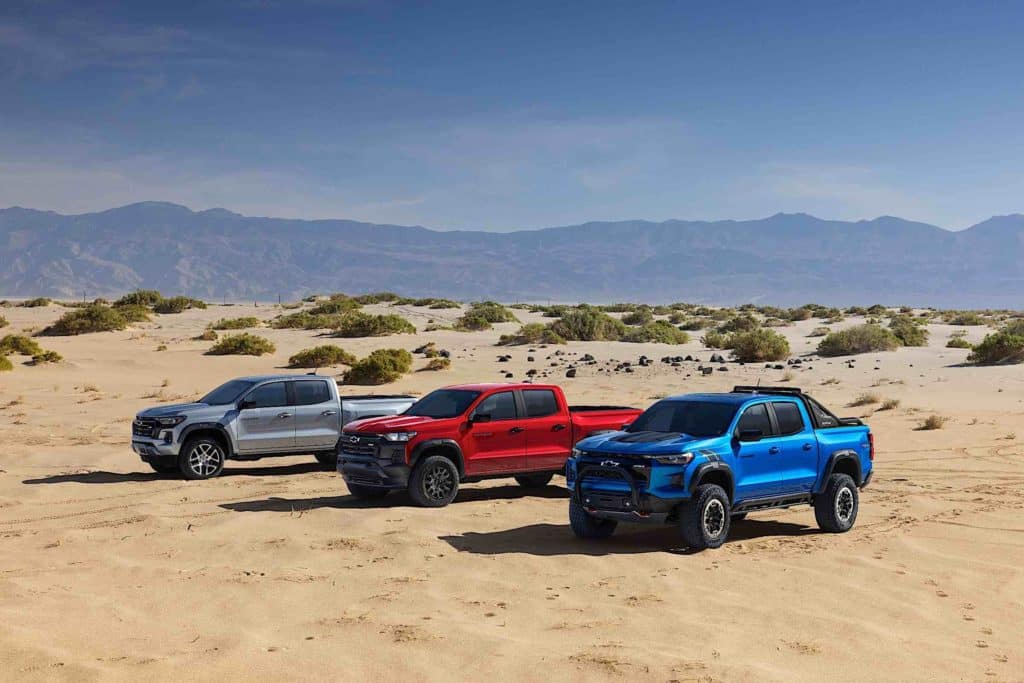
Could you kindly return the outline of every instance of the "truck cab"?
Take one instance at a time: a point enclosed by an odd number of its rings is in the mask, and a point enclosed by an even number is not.
[[[869,428],[856,418],[838,418],[800,389],[738,386],[732,392],[720,394],[691,394],[667,398],[653,405],[625,430],[580,441],[567,464],[567,483],[571,491],[570,519],[574,532],[580,537],[603,537],[611,534],[618,522],[660,521],[678,524],[689,548],[717,547],[726,540],[731,522],[753,511],[804,504],[813,505],[819,525],[826,531],[843,532],[853,527],[859,503],[858,491],[871,481],[875,445]]]

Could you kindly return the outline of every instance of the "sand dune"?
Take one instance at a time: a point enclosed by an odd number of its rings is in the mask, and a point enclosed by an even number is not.
[[[194,483],[155,475],[128,449],[130,417],[152,402],[189,400],[230,376],[279,369],[292,352],[322,342],[314,332],[260,329],[279,349],[264,358],[203,356],[210,343],[191,340],[212,319],[238,315],[275,316],[275,307],[250,305],[185,312],[120,332],[41,340],[66,358],[62,364],[0,372],[0,666],[5,680],[183,679],[340,680],[760,681],[767,680],[1024,680],[1024,367],[962,367],[967,351],[943,348],[953,327],[933,324],[930,347],[859,356],[852,368],[840,360],[807,363],[790,379],[842,413],[865,416],[877,435],[876,478],[863,494],[857,527],[845,536],[819,534],[810,508],[764,513],[737,524],[721,550],[685,555],[672,528],[625,528],[607,542],[574,540],[567,524],[567,497],[559,479],[539,493],[525,494],[510,479],[466,486],[448,509],[414,508],[405,495],[370,504],[348,497],[342,480],[307,456],[229,464],[220,479]],[[711,355],[695,341],[680,348],[655,344],[573,343],[561,348],[571,358],[590,352],[599,362],[570,379],[546,357],[556,349],[497,348],[493,342],[516,324],[481,333],[442,331],[377,339],[335,340],[358,355],[387,345],[413,349],[428,340],[452,352],[452,370],[413,373],[381,391],[422,393],[441,384],[524,376],[529,367],[550,371],[575,403],[603,402],[644,406],[663,395],[782,380],[783,371],[733,364],[709,377],[660,364],[615,374],[608,362],[680,354]],[[11,331],[47,325],[64,309],[4,309]],[[782,328],[796,353],[810,352],[816,342],[805,337],[820,320]],[[901,401],[894,410],[843,407],[865,391]],[[459,312],[404,308],[402,312],[422,330],[428,320],[453,319]],[[920,420],[933,413],[950,418],[942,430],[917,431]],[[972,341],[985,329],[967,328]]]

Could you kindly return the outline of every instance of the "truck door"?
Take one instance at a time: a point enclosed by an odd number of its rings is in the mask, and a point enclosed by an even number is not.
[[[465,468],[468,475],[485,475],[524,470],[526,465],[526,432],[519,414],[514,392],[510,390],[497,392],[482,399],[470,414],[472,419],[464,439]]]
[[[526,470],[562,470],[572,448],[572,432],[567,409],[563,411],[560,407],[554,391],[550,389],[523,389],[521,393],[525,415],[523,421],[526,431]]]
[[[293,449],[295,440],[295,429],[294,408],[290,405],[285,381],[277,381],[258,386],[242,399],[240,406],[237,431],[238,448],[240,453],[254,453]]]
[[[340,403],[332,397],[327,381],[320,379],[299,379],[291,382],[294,395],[295,421],[295,443],[296,449],[308,448],[313,449],[333,449],[337,443],[340,431]]]
[[[774,496],[780,491],[779,459],[781,448],[774,437],[772,424],[766,403],[757,403],[746,408],[737,423],[735,444],[738,471],[734,472],[736,501]],[[752,440],[757,433],[761,434],[759,440]]]
[[[816,480],[818,469],[818,442],[808,417],[800,404],[794,401],[774,401],[770,404],[774,413],[779,435],[777,441],[781,451],[777,459],[779,463],[781,494],[802,493],[810,493]]]

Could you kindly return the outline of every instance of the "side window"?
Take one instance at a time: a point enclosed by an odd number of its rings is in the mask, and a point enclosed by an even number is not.
[[[823,428],[829,428],[839,426],[838,420],[815,400],[808,398],[807,403],[810,407],[819,426]]]
[[[803,417],[797,404],[792,402],[773,402],[773,406],[778,424],[779,434],[784,436],[798,433],[804,431],[805,427]]]
[[[500,420],[515,419],[517,414],[514,395],[512,391],[507,391],[494,394],[484,399],[478,406],[475,411],[478,414],[490,414],[492,420]]]
[[[288,406],[288,401],[287,396],[286,387],[284,382],[273,382],[259,387],[252,391],[247,398],[255,408]]]
[[[293,383],[296,405],[313,405],[327,402],[331,400],[331,396],[327,383],[323,381],[300,380]]]
[[[531,418],[536,418],[550,416],[558,413],[558,405],[554,392],[550,390],[524,390],[523,394],[526,410],[526,417]]]
[[[766,405],[762,403],[750,407],[745,410],[739,421],[738,426],[739,431],[750,430],[760,430],[764,436],[771,436],[773,432],[767,410]]]

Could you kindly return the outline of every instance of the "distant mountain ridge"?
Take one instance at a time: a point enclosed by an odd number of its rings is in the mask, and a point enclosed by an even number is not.
[[[611,302],[615,301],[798,304],[813,302],[834,305],[883,303],[956,307],[1024,308],[1024,215],[997,216],[959,232],[893,217],[853,222],[824,220],[805,214],[778,214],[764,219],[741,221],[592,222],[579,225],[513,232],[437,231],[417,226],[380,225],[346,220],[305,220],[247,217],[222,209],[199,211],[164,202],[143,202],[100,212],[72,215],[16,207],[0,210],[0,296],[110,296],[141,287],[211,299],[293,299],[312,293],[392,290],[402,294],[477,299]]]

